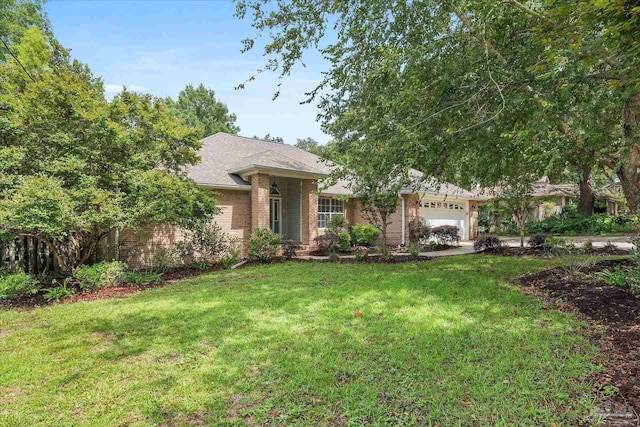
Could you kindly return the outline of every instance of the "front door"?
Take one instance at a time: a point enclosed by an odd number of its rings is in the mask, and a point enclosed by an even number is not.
[[[277,234],[281,234],[281,227],[282,229],[281,220],[282,213],[281,206],[281,198],[277,197],[270,197],[270,210],[269,208],[270,215],[270,227],[273,232]]]

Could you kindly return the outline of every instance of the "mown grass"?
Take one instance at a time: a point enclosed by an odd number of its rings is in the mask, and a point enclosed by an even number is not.
[[[585,379],[593,369],[594,348],[579,334],[580,325],[571,316],[545,309],[542,303],[505,285],[504,278],[551,266],[564,260],[467,256],[417,263],[387,265],[286,264],[215,273],[120,299],[57,305],[28,312],[0,311],[0,425],[22,426],[57,425],[117,426],[132,425],[503,425],[574,425],[593,409],[594,402]]]

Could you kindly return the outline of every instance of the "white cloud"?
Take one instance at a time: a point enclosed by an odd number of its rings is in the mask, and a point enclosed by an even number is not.
[[[106,84],[104,87],[106,95],[115,95],[119,93],[124,89],[125,85],[117,84]],[[140,92],[145,92],[149,89],[140,85],[134,84],[126,85],[126,87],[129,91]]]

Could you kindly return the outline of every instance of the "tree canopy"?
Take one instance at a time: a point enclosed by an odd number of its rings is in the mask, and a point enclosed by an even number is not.
[[[36,26],[31,25],[9,46],[12,54],[0,59],[0,208],[0,229],[7,234],[34,237],[45,243],[63,271],[71,271],[91,258],[97,245],[111,230],[166,222],[188,227],[208,219],[216,210],[212,192],[198,188],[185,174],[185,167],[197,162],[198,134],[171,111],[165,100],[124,91],[109,102],[105,101],[102,80],[93,75],[87,66],[71,59],[68,53]]]
[[[302,0],[291,4],[265,0],[237,0],[237,15],[242,18],[250,16],[257,36],[244,41],[246,50],[252,49],[258,36],[266,35],[268,39],[263,51],[268,60],[265,69],[286,77],[309,49],[319,49],[330,64],[323,81],[310,94],[317,99],[325,130],[335,138],[354,144],[365,136],[381,141],[390,147],[385,152],[401,164],[407,163],[433,177],[466,185],[495,185],[520,173],[521,166],[542,176],[563,164],[577,169],[610,167],[619,176],[632,209],[640,208],[640,146],[637,135],[640,99],[638,87],[637,34],[639,15],[631,2],[620,0],[603,1],[591,0],[524,3],[517,0],[433,0],[421,2],[371,0],[341,1]],[[330,31],[336,40],[325,38]]]
[[[257,135],[254,135],[253,138],[276,143],[284,143],[284,139],[282,137],[276,136],[271,136],[268,132],[266,135],[262,137],[258,137]]]
[[[308,138],[298,139],[295,145],[296,147],[315,154],[319,154],[321,147],[319,142],[310,137],[306,137]]]
[[[228,107],[216,98],[214,90],[206,87],[202,83],[195,87],[189,84],[180,92],[176,102],[169,98],[168,103],[178,114],[185,123],[190,126],[198,129],[198,135],[200,139],[218,132],[224,132],[233,134],[237,134],[241,129],[235,125],[237,118],[235,114],[229,112]]]

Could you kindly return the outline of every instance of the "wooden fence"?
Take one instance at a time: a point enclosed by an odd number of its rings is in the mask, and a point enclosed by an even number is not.
[[[45,274],[53,272],[57,270],[57,266],[52,255],[47,248],[45,244],[35,238],[27,237],[17,237],[7,242],[0,243],[0,267],[3,271],[14,273],[20,271],[35,275]]]

